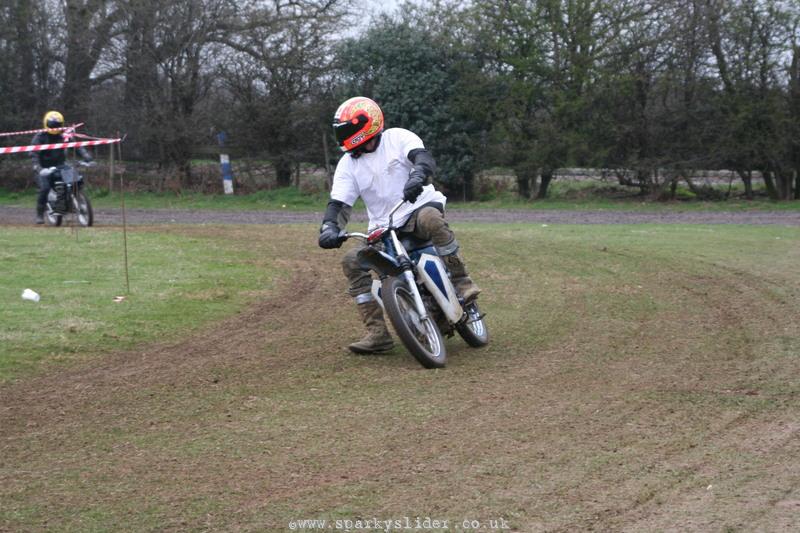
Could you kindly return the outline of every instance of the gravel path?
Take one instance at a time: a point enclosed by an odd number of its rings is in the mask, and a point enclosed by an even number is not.
[[[448,210],[447,217],[449,221],[498,222],[523,222],[553,224],[635,224],[639,223],[730,224],[766,225],[800,226],[800,211],[707,212],[698,211],[653,213],[614,211],[537,210],[457,210]],[[153,224],[268,224],[291,223],[319,223],[322,213],[279,211],[166,210],[158,209],[128,209],[126,213],[127,223],[132,225]],[[34,207],[27,208],[0,206],[0,224],[27,225],[33,222]],[[121,209],[95,209],[95,225],[118,225],[122,223]],[[365,222],[367,217],[362,213],[355,213],[353,222]]]

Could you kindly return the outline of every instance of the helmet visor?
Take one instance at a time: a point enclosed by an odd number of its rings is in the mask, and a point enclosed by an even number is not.
[[[346,150],[351,150],[353,146],[348,147],[345,145],[346,141],[357,134],[361,130],[368,121],[368,117],[363,113],[358,115],[353,120],[344,122],[334,123],[333,127],[337,143]]]

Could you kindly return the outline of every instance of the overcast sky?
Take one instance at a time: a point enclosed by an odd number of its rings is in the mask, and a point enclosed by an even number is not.
[[[369,15],[377,15],[383,13],[390,13],[397,9],[402,0],[360,0],[361,6],[362,4]]]

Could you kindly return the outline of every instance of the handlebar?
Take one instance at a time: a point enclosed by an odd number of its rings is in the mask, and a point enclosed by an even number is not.
[[[391,211],[389,215],[388,227],[392,228],[393,224],[393,217],[396,211],[406,202],[403,198]]]
[[[339,233],[339,238],[342,242],[350,238],[360,238],[366,241],[369,239],[369,234],[358,232],[347,232],[343,230]],[[407,201],[401,200],[390,212],[389,216],[389,220],[386,228],[393,228],[393,217],[396,211]]]
[[[368,234],[363,233],[359,232],[345,232],[344,230],[339,233],[339,238],[342,240],[346,240],[353,237],[357,238],[361,238],[365,240],[368,239]]]

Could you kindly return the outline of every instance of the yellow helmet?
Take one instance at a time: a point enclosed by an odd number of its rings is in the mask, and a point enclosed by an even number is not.
[[[60,112],[56,111],[49,111],[44,115],[43,122],[43,126],[47,131],[47,133],[54,135],[62,132],[62,128],[64,127],[64,117]]]

